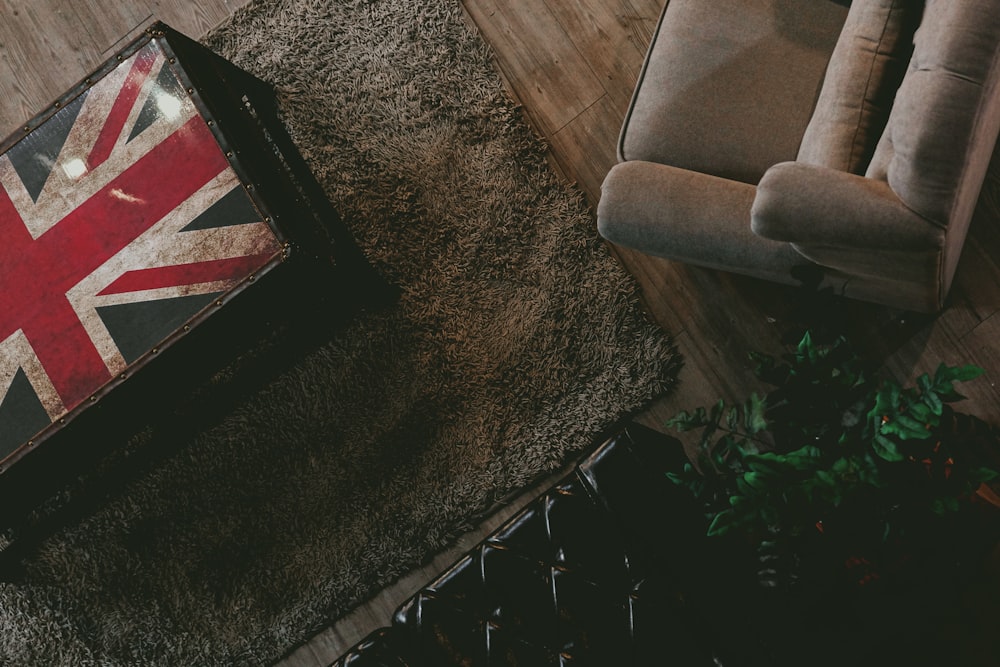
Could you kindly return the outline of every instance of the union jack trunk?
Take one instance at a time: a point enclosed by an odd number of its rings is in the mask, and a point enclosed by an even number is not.
[[[223,310],[236,295],[265,280],[299,253],[334,265],[335,219],[277,120],[271,88],[163,24],[155,23],[121,52],[0,145],[0,481],[51,438],[145,371],[165,350]]]

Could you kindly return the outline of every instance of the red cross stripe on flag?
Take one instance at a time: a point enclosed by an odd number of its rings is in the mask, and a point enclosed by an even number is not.
[[[67,415],[161,342],[255,272],[280,261],[283,244],[247,194],[207,124],[169,66],[162,50],[154,41],[136,52],[0,157],[0,460],[55,421]]]

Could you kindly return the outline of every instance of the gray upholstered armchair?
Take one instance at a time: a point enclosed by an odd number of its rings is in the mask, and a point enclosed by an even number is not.
[[[1000,0],[735,0],[667,0],[620,136],[619,163],[606,176],[598,209],[598,229],[608,241],[674,260],[796,285],[793,268],[804,265],[821,268],[825,283],[848,296],[910,310],[937,312],[944,304],[1000,129]]]

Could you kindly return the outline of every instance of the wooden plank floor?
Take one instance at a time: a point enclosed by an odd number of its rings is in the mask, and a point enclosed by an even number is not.
[[[462,0],[470,23],[493,46],[499,68],[512,94],[523,104],[527,118],[548,141],[554,166],[584,190],[592,204],[597,204],[603,176],[614,163],[616,135],[664,0]],[[756,385],[747,356],[749,350],[780,353],[801,320],[796,291],[734,276],[685,266],[611,248],[641,283],[649,315],[673,334],[684,362],[677,391],[655,403],[639,420],[656,429],[677,410],[710,403],[719,398],[739,398]],[[100,63],[123,42],[156,17],[190,35],[198,37],[248,0],[0,0],[0,135],[14,130]],[[840,320],[858,345],[900,380],[931,370],[940,362],[980,364],[988,373],[961,388],[969,398],[963,408],[1000,424],[1000,405],[996,383],[1000,375],[1000,227],[985,211],[975,219],[948,308],[938,317],[921,317],[858,303],[836,305],[826,315]],[[284,667],[315,667],[328,664],[371,630],[387,623],[395,606],[526,502],[536,489],[530,490],[454,547],[290,654],[280,663]]]
[[[0,0],[0,135],[6,136],[87,75],[125,42],[136,35],[155,19],[162,20],[186,35],[200,36],[249,0]]]

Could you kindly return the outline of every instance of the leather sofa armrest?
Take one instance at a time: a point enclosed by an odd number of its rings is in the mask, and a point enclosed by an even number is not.
[[[784,162],[771,167],[760,180],[751,210],[751,229],[762,237],[804,247],[884,249],[894,251],[925,251],[943,246],[945,233],[940,226],[920,216],[905,205],[892,190],[886,182],[832,169],[795,162]]]

